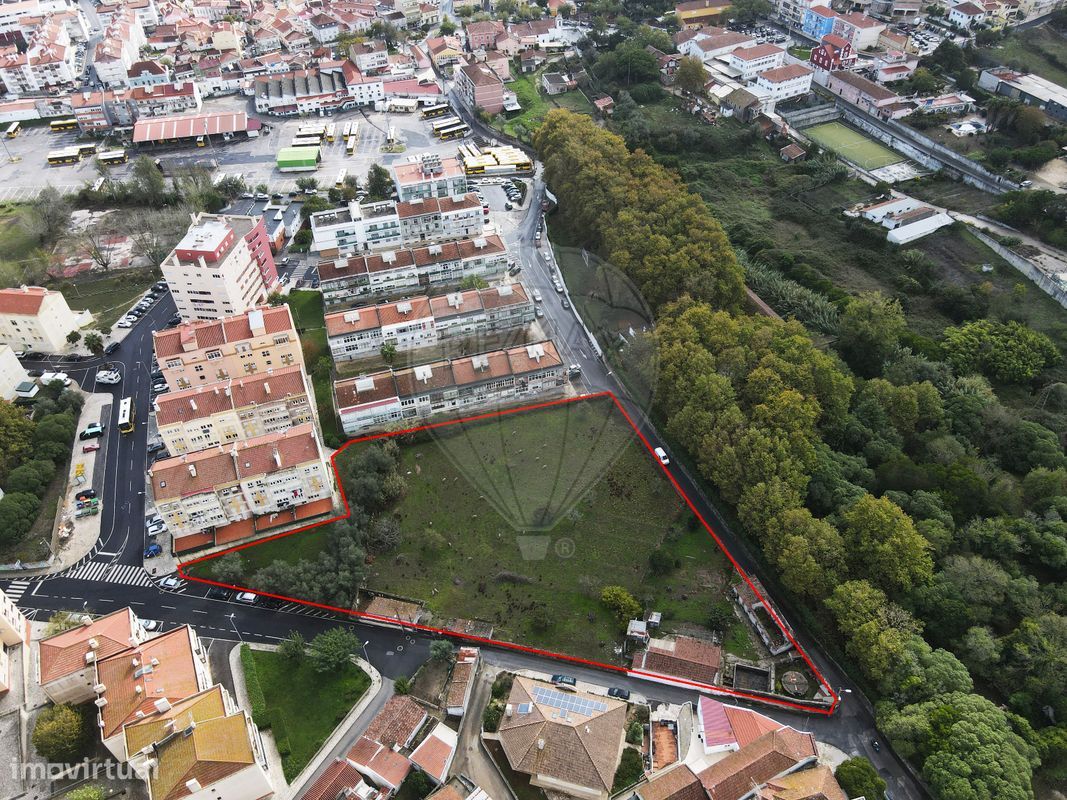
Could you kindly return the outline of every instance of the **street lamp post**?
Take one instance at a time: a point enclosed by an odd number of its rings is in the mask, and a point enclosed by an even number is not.
[[[239,641],[243,642],[243,638],[235,623],[235,613],[230,613],[227,617],[230,621],[233,628],[238,637]]]

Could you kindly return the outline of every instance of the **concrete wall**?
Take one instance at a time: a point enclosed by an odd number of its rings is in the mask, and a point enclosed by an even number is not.
[[[1027,259],[1002,245],[995,239],[975,227],[969,227],[976,237],[1023,274],[1030,279],[1065,308],[1067,308],[1067,288],[1053,279]]]

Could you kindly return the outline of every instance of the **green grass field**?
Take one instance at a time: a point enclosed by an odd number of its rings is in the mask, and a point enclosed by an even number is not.
[[[520,75],[505,87],[514,92],[522,109],[521,113],[507,119],[497,126],[507,134],[520,138],[526,138],[538,128],[548,112],[554,108],[565,108],[575,112],[593,115],[594,108],[578,89],[559,95],[549,97],[541,93],[540,86],[541,74],[546,70],[541,70],[535,73]]]
[[[87,309],[94,314],[97,326],[110,328],[125,312],[160,276],[154,269],[129,269],[101,275],[94,272],[86,277],[62,281],[52,288],[60,288],[72,309]]]
[[[276,740],[286,738],[290,752],[282,755],[284,774],[289,781],[295,778],[311,759],[325,740],[370,686],[370,677],[353,664],[338,672],[322,673],[315,671],[307,660],[296,665],[276,652],[252,650],[255,668],[272,721],[272,727]]]
[[[322,293],[314,291],[292,291],[287,298],[297,328],[300,333],[306,368],[311,379],[324,438],[329,446],[334,447],[343,439],[334,407],[331,371],[326,368],[317,368],[321,359],[331,359],[324,323],[324,307]]]
[[[603,586],[624,585],[647,609],[662,611],[666,631],[702,627],[713,604],[725,601],[734,572],[722,552],[686,508],[609,399],[595,399],[439,429],[432,437],[402,444],[401,473],[406,476],[407,492],[391,511],[400,523],[402,541],[394,551],[377,557],[368,570],[368,588],[425,601],[436,622],[458,616],[493,622],[496,638],[603,661],[613,660],[611,645],[622,641],[623,629],[598,599]],[[313,557],[326,542],[321,528],[244,550],[246,575],[278,558]],[[738,621],[739,631],[730,633],[731,652],[751,653],[746,631]],[[650,556],[659,548],[669,557],[665,574],[651,575]],[[340,458],[355,456],[353,444]]]
[[[1016,67],[1020,66],[1044,78],[1062,86],[1067,84],[1067,36],[1046,25],[1010,33],[1000,45],[981,50],[980,55],[984,61]]]
[[[904,161],[904,157],[840,122],[834,121],[804,129],[803,133],[821,146],[831,149],[842,157],[865,169],[876,169]]]

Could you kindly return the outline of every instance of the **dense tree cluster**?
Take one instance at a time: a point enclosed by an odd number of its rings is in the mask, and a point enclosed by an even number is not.
[[[1065,774],[1061,764],[1067,752],[1067,615],[1067,460],[1057,433],[1002,406],[989,381],[1028,381],[1060,356],[1047,339],[1016,323],[970,323],[948,330],[943,344],[922,355],[905,346],[911,340],[900,303],[879,294],[841,297],[836,353],[815,347],[802,324],[737,314],[738,303],[723,302],[724,260],[711,267],[719,291],[694,291],[683,232],[643,205],[645,193],[630,191],[632,176],[654,174],[640,152],[632,155],[615,138],[558,114],[551,117],[538,138],[548,177],[575,236],[621,265],[655,304],[658,324],[650,338],[658,361],[657,410],[671,438],[686,448],[703,477],[731,504],[788,591],[816,609],[810,622],[835,630],[845,651],[878,697],[882,728],[923,771],[937,798],[1030,798],[1032,770],[1040,763],[1048,777]],[[899,257],[916,282],[929,280],[930,265],[920,256]],[[678,263],[657,259],[659,244],[678,241]],[[974,692],[976,678],[983,692],[996,694],[994,702]]]
[[[568,225],[590,243],[602,257],[623,271],[641,290],[651,306],[658,307],[685,294],[725,309],[736,310],[743,301],[743,274],[725,233],[698,196],[689,192],[681,181],[642,152],[630,153],[621,138],[598,127],[591,118],[556,110],[549,112],[534,141],[545,162],[545,174],[561,204],[568,208]]]
[[[30,530],[37,518],[42,501],[49,485],[69,458],[75,434],[76,422],[84,401],[78,393],[66,390],[56,382],[41,389],[32,407],[28,408],[0,401],[0,485],[5,491],[0,503],[0,546],[10,545],[20,541]]]

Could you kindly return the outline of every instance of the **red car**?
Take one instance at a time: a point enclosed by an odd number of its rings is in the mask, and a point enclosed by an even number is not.
[[[82,450],[83,453],[88,453],[98,451],[100,448],[100,444],[93,442],[95,443],[91,443],[83,445]]]

